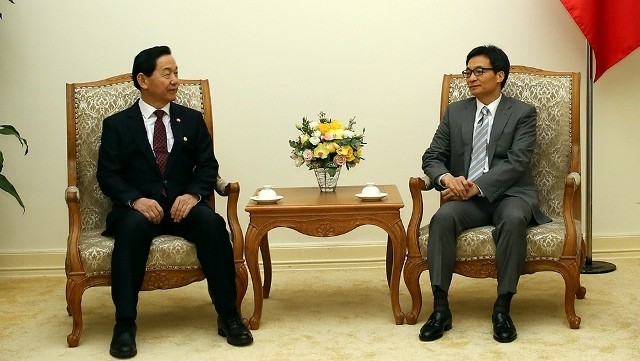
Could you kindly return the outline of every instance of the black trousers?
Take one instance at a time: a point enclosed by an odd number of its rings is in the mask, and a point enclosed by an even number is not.
[[[164,217],[161,223],[157,225],[147,221],[141,213],[133,209],[125,212],[116,219],[113,227],[115,240],[111,266],[112,288],[112,297],[116,312],[116,320],[135,319],[137,314],[138,293],[142,284],[152,239],[160,234],[168,234],[182,237],[195,245],[198,257],[208,284],[210,292],[214,299],[214,306],[219,315],[225,317],[236,313],[236,295],[235,272],[232,246],[224,219],[205,204],[197,204],[181,222],[174,223],[169,214],[170,206],[163,205]]]

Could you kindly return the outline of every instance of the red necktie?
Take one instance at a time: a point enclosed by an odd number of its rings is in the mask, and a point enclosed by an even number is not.
[[[162,173],[164,174],[168,158],[167,137],[166,130],[165,126],[163,122],[163,117],[165,113],[163,110],[156,110],[154,113],[157,118],[155,124],[153,138],[153,149],[156,159],[158,165]]]

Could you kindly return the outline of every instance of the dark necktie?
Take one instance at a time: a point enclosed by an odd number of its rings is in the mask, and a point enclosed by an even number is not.
[[[158,165],[162,173],[164,174],[168,158],[167,138],[166,129],[162,119],[165,113],[163,110],[156,110],[154,113],[157,118],[155,124],[153,138],[153,149],[156,159]]]
[[[483,174],[487,154],[486,150],[487,144],[487,139],[489,135],[488,129],[489,127],[489,121],[487,120],[489,111],[486,106],[481,109],[482,116],[478,123],[473,139],[473,145],[471,161],[468,174],[468,180],[474,180]]]

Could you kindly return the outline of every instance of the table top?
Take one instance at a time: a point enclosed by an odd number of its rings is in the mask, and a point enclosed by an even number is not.
[[[340,186],[339,184],[334,192],[321,192],[318,187],[294,187],[272,188],[284,198],[275,204],[258,204],[250,199],[245,209],[249,214],[258,213],[277,213],[284,212],[288,213],[297,210],[304,210],[309,211],[313,209],[324,210],[335,209],[337,205],[343,211],[351,209],[361,211],[365,211],[398,210],[404,206],[402,199],[395,185],[376,185],[382,193],[389,194],[381,200],[362,200],[355,195],[361,192],[363,186]],[[256,190],[255,195],[260,190]]]

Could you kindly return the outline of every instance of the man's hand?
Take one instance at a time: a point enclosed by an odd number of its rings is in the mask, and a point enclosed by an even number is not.
[[[459,200],[464,201],[469,199],[480,193],[478,188],[473,181],[468,180],[462,176],[454,177],[450,174],[446,174],[440,178],[440,182],[446,189],[442,191],[443,200],[447,201],[454,200]]]
[[[164,216],[163,211],[161,207],[158,202],[152,199],[144,198],[139,198],[132,203],[132,207],[136,210],[143,214],[146,219],[151,222],[155,224],[159,224]]]
[[[171,217],[175,223],[179,222],[187,216],[190,211],[198,202],[198,197],[194,195],[190,194],[185,194],[176,198],[172,207],[170,211]]]

